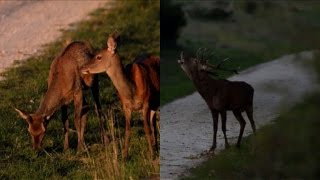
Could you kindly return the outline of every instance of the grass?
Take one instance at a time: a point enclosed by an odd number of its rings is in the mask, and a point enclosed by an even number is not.
[[[193,14],[192,8],[199,8],[203,5],[207,6],[208,2],[203,3],[191,2],[185,3],[185,11],[187,15],[187,26],[183,28],[178,42],[179,46],[172,46],[165,44],[161,44],[161,56],[162,60],[161,65],[161,102],[161,106],[177,98],[185,96],[195,91],[192,83],[182,71],[177,62],[182,50],[189,52],[190,55],[194,55],[196,50],[200,47],[205,47],[215,51],[216,55],[211,62],[213,63],[228,57],[232,60],[225,66],[236,67],[239,65],[241,69],[245,69],[251,66],[271,60],[285,54],[293,53],[318,48],[320,44],[320,22],[317,20],[320,15],[320,4],[315,1],[308,1],[304,2],[298,1],[284,1],[270,1],[271,6],[267,8],[261,7],[257,9],[256,13],[251,15],[244,12],[244,5],[245,1],[235,1],[234,8],[235,10],[233,18],[223,21],[217,21],[197,14]],[[232,74],[222,74],[221,77],[224,78]]]
[[[54,116],[49,124],[43,144],[44,150],[38,158],[31,148],[31,139],[28,134],[25,122],[19,118],[13,107],[17,107],[32,113],[36,110],[47,87],[48,70],[52,60],[61,52],[67,40],[80,40],[89,42],[97,50],[105,47],[107,36],[115,30],[120,31],[121,35],[121,42],[119,48],[119,53],[125,64],[129,63],[138,55],[144,52],[160,54],[160,34],[159,1],[123,1],[116,2],[111,10],[102,8],[92,13],[91,19],[74,25],[76,28],[63,32],[62,38],[47,46],[41,55],[29,58],[26,62],[15,68],[10,69],[4,73],[6,80],[0,81],[0,112],[2,116],[0,123],[0,179],[122,179],[137,179],[152,176],[159,176],[159,158],[152,160],[147,157],[148,153],[147,143],[139,116],[134,115],[131,142],[129,151],[130,160],[126,162],[122,160],[121,155],[124,133],[124,117],[115,90],[106,75],[100,75],[101,101],[104,110],[107,115],[107,124],[108,134],[113,138],[113,142],[106,147],[102,146],[100,140],[98,120],[92,110],[89,115],[85,136],[86,143],[89,147],[89,151],[80,154],[75,151],[77,138],[75,133],[71,133],[70,138],[71,149],[65,153],[62,152],[63,146],[63,130],[59,110]],[[70,128],[74,129],[73,122],[73,110],[69,110]],[[87,91],[86,96],[93,110],[93,100]]]
[[[320,124],[319,120],[320,94],[318,91],[304,98],[304,101],[298,104],[288,111],[284,112],[275,120],[273,124],[262,127],[255,136],[250,136],[243,139],[241,148],[239,149],[233,146],[230,149],[224,150],[216,156],[210,157],[210,159],[199,166],[191,170],[191,176],[180,178],[185,180],[200,179],[317,179],[320,177],[319,168],[320,154],[318,150],[320,143],[318,136]],[[317,56],[314,67],[316,67],[318,72],[318,77],[320,77],[320,63],[319,65],[320,56]]]

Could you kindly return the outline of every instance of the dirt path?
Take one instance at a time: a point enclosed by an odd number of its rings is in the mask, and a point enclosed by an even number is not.
[[[102,6],[108,2],[112,2],[112,0],[103,1],[101,0],[97,0],[93,1],[0,1],[0,73],[6,68],[12,66],[14,60],[23,60],[40,51],[43,45],[55,41],[61,34],[61,29],[65,29],[69,27],[69,24],[82,20],[88,17],[88,14],[92,11]]]
[[[203,157],[199,157],[200,154],[211,147],[213,135],[212,128],[212,120],[210,112],[205,103],[197,92],[184,98],[175,101],[161,108],[161,125],[160,129],[161,137],[161,147],[160,156],[161,168],[160,173],[161,179],[175,179],[187,169],[195,166],[206,159]],[[313,58],[313,52],[304,52],[294,55],[287,55],[273,61],[253,67],[229,79],[234,80],[242,80],[248,82],[255,88],[254,107],[254,117],[258,128],[274,119],[283,110],[290,108],[290,106],[301,100],[304,95],[317,88],[315,74],[303,63]],[[233,144],[238,136],[240,127],[238,123],[229,111],[227,117],[227,135]],[[217,145],[219,151],[224,147],[224,142],[221,129],[221,120],[219,123]],[[245,136],[253,132],[248,122],[244,134]],[[245,116],[247,122],[247,117]]]

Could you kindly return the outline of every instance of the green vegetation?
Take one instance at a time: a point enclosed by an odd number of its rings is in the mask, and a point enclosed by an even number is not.
[[[37,158],[31,148],[31,139],[28,134],[25,122],[19,118],[13,107],[24,109],[29,112],[35,112],[47,87],[47,80],[49,67],[52,61],[62,50],[65,42],[69,39],[87,41],[97,50],[105,47],[107,36],[115,30],[121,31],[121,41],[119,49],[119,53],[126,64],[133,60],[136,56],[144,52],[160,54],[160,2],[142,0],[138,1],[123,1],[116,3],[110,11],[105,8],[100,9],[93,13],[90,20],[77,24],[75,29],[66,31],[61,39],[45,48],[43,54],[29,59],[18,67],[11,69],[4,73],[6,80],[0,81],[0,112],[1,116],[0,129],[0,179],[120,179],[137,179],[152,176],[159,176],[159,158],[153,160],[148,157],[148,150],[143,128],[138,116],[134,116],[130,150],[130,160],[125,163],[121,157],[121,150],[124,134],[124,117],[115,90],[106,75],[100,75],[101,101],[107,117],[107,125],[108,133],[114,140],[107,148],[101,145],[98,119],[92,110],[89,116],[85,136],[86,142],[89,147],[89,151],[80,154],[75,151],[77,138],[75,133],[71,133],[70,138],[71,151],[63,153],[63,130],[59,110],[54,116],[49,124],[43,144],[44,150]],[[73,120],[73,109],[68,111],[70,119],[70,128],[74,129]],[[93,102],[90,92],[87,92],[88,102],[93,110]]]
[[[256,136],[250,136],[243,139],[241,148],[239,149],[233,146],[229,149],[222,151],[219,155],[211,157],[210,159],[198,167],[191,170],[191,176],[181,178],[186,180],[197,179],[258,179],[262,178],[267,179],[317,179],[320,177],[319,168],[320,154],[318,150],[320,146],[320,142],[318,137],[318,133],[320,129],[319,113],[320,101],[320,93],[317,92],[305,98],[304,102],[297,105],[290,110],[281,114],[272,124],[264,127],[259,130]],[[315,58],[315,66],[317,69],[320,81],[320,56]]]
[[[200,15],[193,15],[190,17],[193,8],[208,8],[211,2],[207,1],[202,3],[188,1],[185,5],[184,9],[188,15],[186,27],[182,29],[178,42],[178,46],[161,46],[161,105],[183,96],[187,95],[195,91],[192,83],[182,71],[177,62],[181,50],[187,51],[190,55],[194,55],[196,50],[200,47],[205,47],[215,51],[215,58],[210,62],[216,62],[228,57],[232,60],[225,66],[235,67],[240,66],[242,70],[253,65],[271,60],[285,54],[318,48],[320,44],[320,23],[318,20],[320,16],[320,3],[313,1],[284,1],[266,1],[265,5],[258,3],[254,13],[250,14],[246,13],[246,6],[245,1],[234,1],[234,11],[233,16],[223,21],[218,21],[212,18],[204,18]],[[206,12],[204,10],[196,12]],[[223,75],[220,77],[227,77]]]

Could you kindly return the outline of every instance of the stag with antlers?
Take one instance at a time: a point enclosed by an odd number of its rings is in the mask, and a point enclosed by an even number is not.
[[[234,115],[240,124],[240,131],[237,143],[237,147],[240,147],[240,144],[246,123],[241,113],[245,111],[251,124],[254,134],[256,130],[255,124],[253,118],[253,100],[254,90],[251,85],[241,81],[230,81],[223,79],[217,79],[210,76],[209,74],[216,74],[216,70],[220,70],[232,72],[237,74],[239,68],[233,69],[223,68],[222,66],[228,59],[222,61],[216,65],[207,63],[212,54],[207,55],[207,49],[200,48],[197,52],[197,58],[187,57],[184,56],[183,52],[181,52],[181,58],[178,62],[183,70],[194,84],[199,93],[205,101],[210,109],[212,114],[213,122],[213,143],[210,151],[214,151],[216,147],[216,139],[218,123],[218,118],[219,114],[221,115],[222,125],[222,130],[224,135],[225,143],[225,147],[228,149],[229,145],[226,134],[226,111],[232,111]]]

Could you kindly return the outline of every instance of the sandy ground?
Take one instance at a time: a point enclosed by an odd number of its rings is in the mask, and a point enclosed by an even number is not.
[[[206,150],[209,150],[212,144],[213,134],[213,128],[211,114],[204,101],[197,92],[164,106],[160,109],[161,115],[160,131],[161,137],[160,144],[161,142],[160,159],[161,165],[160,173],[161,179],[175,179],[182,174],[187,173],[187,169],[194,167],[205,160],[206,158],[199,155]],[[315,73],[304,63],[311,60],[313,56],[313,52],[303,52],[295,55],[287,55],[273,61],[250,68],[242,72],[238,75],[231,77],[230,80],[238,80],[245,81],[251,84],[255,88],[254,105],[254,118],[258,128],[272,121],[280,112],[289,108],[294,104],[301,100],[303,96],[318,88],[315,84],[316,80]],[[238,122],[236,121],[231,112],[228,112],[227,118],[227,136],[231,142],[235,143],[239,133],[240,127]],[[221,129],[221,121],[219,120],[218,136],[217,143],[218,151],[224,148],[224,144],[223,135]],[[252,129],[248,120],[244,113],[247,124],[245,129],[244,136],[252,133]]]
[[[88,18],[88,14],[92,11],[102,6],[108,2],[112,2],[112,0],[103,1],[101,0],[95,0],[91,1],[0,1],[0,73],[6,68],[11,66],[15,60],[24,60],[32,55],[41,51],[41,47],[46,44],[55,41],[61,34],[60,30],[69,28],[69,24]]]

